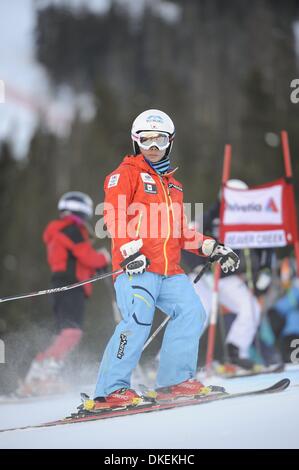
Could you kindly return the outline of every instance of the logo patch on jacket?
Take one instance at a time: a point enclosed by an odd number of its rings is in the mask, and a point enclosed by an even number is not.
[[[117,356],[118,359],[122,359],[122,358],[124,355],[124,350],[127,343],[127,338],[126,334],[122,333],[120,335],[120,342],[118,351]]]
[[[142,172],[140,175],[141,175],[141,178],[144,183],[148,183],[155,184],[155,181],[152,176],[147,173]]]
[[[156,184],[146,183],[144,183],[144,189],[146,193],[155,194],[157,194],[157,188]]]
[[[168,188],[174,188],[182,192],[183,192],[183,188],[182,187],[172,183],[169,183],[168,186]]]
[[[119,180],[120,174],[113,174],[115,175],[111,175],[108,183],[108,189],[112,187],[118,186],[117,185]]]

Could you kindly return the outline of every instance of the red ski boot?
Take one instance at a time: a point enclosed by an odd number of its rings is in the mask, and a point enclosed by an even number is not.
[[[156,389],[156,393],[157,393],[156,397],[157,401],[175,399],[183,397],[193,397],[199,395],[206,395],[210,393],[212,388],[206,387],[200,382],[195,379],[190,379],[178,384],[167,387],[163,387]]]
[[[100,411],[107,409],[124,407],[129,406],[135,406],[139,405],[144,401],[142,397],[135,392],[134,390],[126,388],[122,388],[113,392],[105,397],[99,397],[93,400],[88,398],[85,400],[82,393],[83,403],[83,410],[87,411],[91,411],[95,412]]]

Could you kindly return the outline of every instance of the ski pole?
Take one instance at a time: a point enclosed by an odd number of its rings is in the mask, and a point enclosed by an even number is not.
[[[68,290],[73,289],[86,284],[95,282],[99,280],[104,279],[111,276],[123,273],[123,269],[103,274],[97,275],[89,279],[82,281],[69,285],[61,287],[53,288],[25,294],[22,294],[0,298],[0,303],[15,300],[43,295],[48,294],[56,293]]]
[[[167,316],[156,330],[146,342],[143,347],[142,352],[143,352],[152,341],[157,335],[164,326],[170,319],[170,316]]]
[[[198,274],[194,280],[194,284],[195,284],[200,280],[203,275],[208,269],[208,268],[212,266],[212,262],[210,261],[208,261]]]

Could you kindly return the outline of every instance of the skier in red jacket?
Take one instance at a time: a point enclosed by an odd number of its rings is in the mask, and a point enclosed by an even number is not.
[[[49,223],[44,232],[43,239],[47,249],[47,260],[52,273],[51,283],[53,288],[60,287],[91,278],[97,271],[106,267],[110,261],[110,254],[104,249],[97,251],[93,248],[90,239],[90,233],[88,229],[88,221],[93,215],[93,202],[89,196],[80,192],[68,192],[61,197],[58,204],[58,208],[60,212],[60,218]],[[59,373],[64,364],[66,358],[79,343],[81,339],[85,304],[86,299],[91,295],[93,285],[87,284],[80,287],[54,294],[52,298],[56,324],[57,334],[48,348],[36,356],[32,363],[25,379],[17,392],[21,395],[27,395],[48,393],[59,390],[62,384],[59,378]]]

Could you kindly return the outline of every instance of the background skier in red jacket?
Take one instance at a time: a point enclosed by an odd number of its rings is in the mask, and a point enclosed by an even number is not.
[[[110,261],[110,254],[104,249],[98,251],[93,248],[88,227],[88,220],[93,216],[93,203],[89,195],[79,192],[68,192],[61,197],[58,204],[58,209],[60,213],[60,218],[49,223],[43,234],[43,240],[47,249],[47,260],[52,273],[51,287],[60,287],[91,278],[99,270],[105,268]],[[64,364],[66,358],[80,342],[82,335],[82,327],[86,300],[92,293],[92,284],[87,284],[78,288],[60,292],[52,295],[53,310],[55,315],[57,334],[49,347],[34,358],[23,384],[19,387],[18,394],[27,395],[49,393],[60,390],[63,385],[59,378],[59,374]]]

